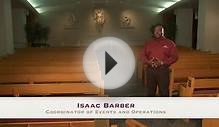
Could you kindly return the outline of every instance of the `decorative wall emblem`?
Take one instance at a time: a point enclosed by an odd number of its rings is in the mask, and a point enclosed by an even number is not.
[[[105,23],[104,10],[102,9],[95,9],[94,12],[94,17],[95,23],[99,25],[103,25]]]
[[[94,12],[94,19],[96,26],[98,32],[101,32],[103,28],[105,21],[104,10],[102,9],[95,9]]]
[[[64,28],[67,29],[71,29],[78,28],[78,20],[75,15],[76,14],[69,14],[66,18],[66,20]]]
[[[121,20],[120,24],[121,22],[121,27],[129,27],[131,24],[131,18],[130,18],[127,16],[123,16],[122,15]]]
[[[76,18],[74,14],[70,14],[72,15],[69,15],[68,20],[69,24],[72,25],[76,24]]]

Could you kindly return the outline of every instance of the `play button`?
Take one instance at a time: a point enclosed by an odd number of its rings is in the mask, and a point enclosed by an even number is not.
[[[105,53],[105,75],[107,75],[107,74],[117,63],[106,51]]]
[[[90,44],[85,53],[83,57],[83,66],[85,74],[89,81],[96,86],[105,89],[115,89],[120,87],[126,84],[131,78],[134,72],[135,68],[135,58],[133,53],[130,47],[125,42],[120,39],[113,37],[105,37],[103,38],[97,39],[97,40]]]

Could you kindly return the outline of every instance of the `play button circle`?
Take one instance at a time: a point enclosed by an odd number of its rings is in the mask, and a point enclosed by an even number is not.
[[[135,58],[133,53],[130,47],[125,42],[120,39],[113,37],[104,37],[94,41],[87,49],[83,57],[83,66],[86,77],[91,81],[91,83],[98,87],[105,89],[115,89],[120,87],[124,85],[129,81],[133,74],[135,69]]]

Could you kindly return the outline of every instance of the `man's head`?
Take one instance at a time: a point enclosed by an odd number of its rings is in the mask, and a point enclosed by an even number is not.
[[[156,24],[153,28],[153,35],[155,38],[159,38],[164,36],[164,27],[162,25],[158,24],[157,26]]]

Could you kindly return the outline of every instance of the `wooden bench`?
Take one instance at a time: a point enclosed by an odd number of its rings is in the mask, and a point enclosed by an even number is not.
[[[218,127],[219,125],[219,119],[202,119],[202,127]],[[219,97],[219,94],[216,96]]]
[[[49,65],[47,66],[54,65],[60,65],[67,66],[65,65],[70,66],[75,66],[82,65],[82,61],[67,61],[69,62],[65,61],[10,61],[12,62],[8,61],[2,61],[1,63],[0,61],[0,66],[2,67],[7,66],[5,67],[10,66],[39,66],[43,65],[44,66]]]
[[[50,121],[52,122],[45,121],[29,122],[13,122],[13,120],[10,124],[9,122],[7,123],[0,123],[0,127],[49,127],[47,126],[52,127],[96,127],[95,125],[95,121],[91,120],[83,121],[75,121],[71,120],[73,121]]]
[[[199,55],[201,54],[197,54],[203,58],[196,58],[195,55],[191,57],[190,55],[186,60],[186,56],[184,59],[180,59],[179,57],[179,61],[171,66],[171,71],[170,94],[171,96],[172,91],[179,91],[179,84],[185,84],[186,81],[189,76],[200,77],[219,77],[219,55],[217,54],[208,54],[207,56],[206,53],[202,53],[206,55]],[[145,65],[144,67],[139,67],[139,74],[141,78],[143,74],[144,76],[144,81],[146,78],[144,74],[145,70],[147,67]],[[142,71],[142,69],[140,68],[144,68],[144,71]],[[209,57],[210,55],[210,59]]]
[[[202,119],[202,127],[218,127],[219,125],[219,119]],[[217,94],[217,97],[219,97],[219,94]]]
[[[219,77],[219,68],[212,69],[204,68],[205,69],[201,68],[189,69],[183,68],[185,69],[172,69],[171,79],[170,88],[171,88],[170,91],[179,91],[180,85],[185,85],[189,76],[192,77],[203,78],[208,77],[210,78]]]
[[[212,54],[209,52],[205,52],[194,50],[188,48],[182,47],[176,47],[178,48],[179,58],[177,62],[170,67],[171,68],[170,81],[170,88],[169,86],[170,92],[170,96],[173,91],[179,91],[179,88],[181,84],[183,85],[186,83],[187,79],[189,76],[200,77],[219,77],[219,54]],[[139,58],[140,54],[140,51],[138,50],[139,56],[138,54],[137,63],[137,76],[139,80],[144,80],[145,85],[147,77],[146,79],[145,71],[147,67],[146,65],[143,65],[142,60],[141,62]],[[142,46],[142,48],[141,51],[143,48]]]
[[[44,96],[61,95],[80,96],[78,95],[83,96],[90,95],[103,96],[104,92],[102,89],[96,87],[90,83],[51,83],[45,84],[14,84],[0,85],[0,96],[6,96],[4,95],[11,96]]]
[[[202,127],[219,127],[219,119],[203,119],[202,122]]]
[[[126,127],[148,127],[148,126],[141,123],[136,120],[132,119],[128,119],[124,122],[126,123]]]
[[[96,87],[90,83],[84,73],[82,64],[83,56],[83,50],[75,48],[74,49],[70,48],[54,48],[43,49],[37,48],[35,49],[20,49],[14,54],[0,60],[0,96],[64,96],[104,96],[104,90]],[[15,120],[7,121],[0,121],[0,127],[13,127],[15,126],[22,127],[26,126],[31,127],[84,127],[109,127],[109,120],[96,120],[93,119],[89,120],[35,120],[19,121]],[[100,72],[95,70],[90,70],[94,75],[98,76]]]
[[[0,127],[109,127],[109,120],[95,120],[91,119],[79,120],[73,120],[69,119],[67,120],[57,119],[53,120],[49,119],[49,120],[44,119],[40,120],[41,119],[36,120],[33,119],[29,120],[1,120],[0,123]]]
[[[1,60],[0,61],[0,86],[1,96],[8,95],[21,96],[25,96],[29,94],[32,95],[41,95],[66,94],[88,94],[104,95],[104,90],[95,88],[88,80],[84,73],[82,64],[83,54],[84,48],[47,48],[49,49],[43,48],[37,48],[35,49],[18,49],[15,54],[9,56]],[[94,75],[98,77],[100,72],[97,70],[91,70]],[[77,87],[79,88],[77,92]]]
[[[186,97],[199,96],[217,96],[219,92],[219,78],[203,78],[205,79],[201,78],[201,79],[199,78],[189,77],[187,82],[186,85],[181,85],[180,88],[180,96]]]
[[[80,72],[84,72],[83,67],[82,65],[73,66],[71,65],[43,65],[39,66],[27,65],[21,66],[21,65],[19,66],[0,66],[0,74],[14,74],[31,73],[54,73],[52,72],[57,73],[69,73],[74,72],[78,73]]]

